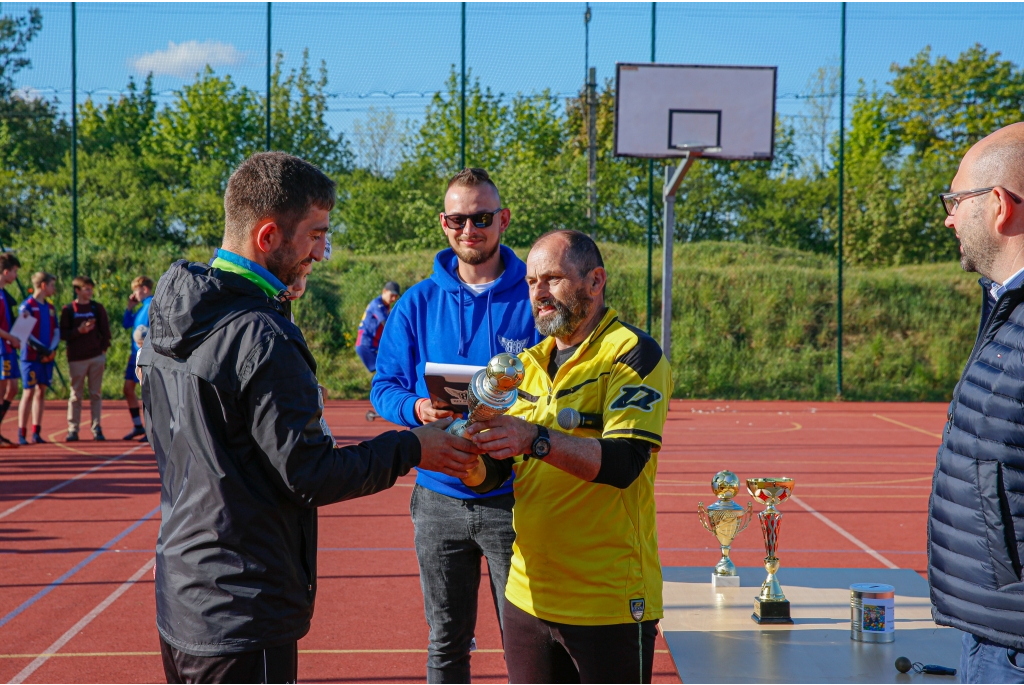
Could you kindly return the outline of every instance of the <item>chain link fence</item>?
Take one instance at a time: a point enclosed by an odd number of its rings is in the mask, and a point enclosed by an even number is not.
[[[580,228],[600,240],[610,269],[609,299],[627,320],[656,333],[659,329],[662,164],[613,156],[614,64],[623,62],[778,66],[776,158],[772,163],[698,162],[678,194],[676,236],[673,364],[679,396],[826,399],[836,395],[837,349],[843,340],[847,398],[938,399],[948,391],[973,327],[969,280],[955,271],[956,245],[933,195],[947,184],[965,147],[992,129],[1021,118],[1024,96],[1017,4],[971,4],[950,20],[950,6],[925,3],[65,3],[0,4],[0,162],[0,238],[21,255],[27,271],[43,268],[60,276],[59,305],[71,300],[71,276],[88,272],[99,284],[97,295],[116,319],[132,278],[143,272],[156,278],[173,258],[208,259],[222,228],[220,197],[230,169],[247,155],[269,146],[309,157],[339,180],[340,201],[332,217],[338,257],[316,269],[309,293],[295,308],[322,365],[323,381],[335,397],[366,397],[370,379],[352,350],[363,309],[389,279],[407,287],[430,273],[432,254],[445,245],[436,224],[446,178],[464,163],[492,171],[514,216],[506,241],[524,253],[535,236],[553,228]],[[844,330],[838,325],[839,178],[845,179],[843,252],[849,264]],[[128,335],[118,333],[110,364],[124,363]],[[587,149],[596,148],[596,187],[589,188]],[[845,118],[845,167],[839,168],[840,108]],[[587,106],[588,69],[596,70],[595,107]],[[932,311],[923,295],[945,287]],[[107,394],[117,395],[120,381],[112,377]]]

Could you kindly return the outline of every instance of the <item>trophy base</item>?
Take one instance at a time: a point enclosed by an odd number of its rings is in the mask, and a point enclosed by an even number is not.
[[[726,576],[719,575],[712,573],[711,583],[714,588],[722,587],[740,587],[740,578],[738,575]]]
[[[774,601],[764,601],[759,597],[755,597],[754,612],[751,617],[757,624],[793,624],[794,622],[790,615],[790,603],[788,600]]]

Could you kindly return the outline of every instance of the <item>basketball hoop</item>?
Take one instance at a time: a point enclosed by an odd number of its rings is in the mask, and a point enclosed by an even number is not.
[[[663,190],[664,214],[662,296],[662,352],[670,361],[675,195],[690,167],[699,158],[730,160],[772,160],[774,153],[776,67],[748,67],[638,63],[619,63],[617,67],[615,111],[614,146],[616,156],[679,160],[678,166],[666,168]]]

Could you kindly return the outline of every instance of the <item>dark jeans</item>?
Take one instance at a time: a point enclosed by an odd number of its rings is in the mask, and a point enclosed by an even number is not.
[[[969,633],[963,633],[962,648],[958,673],[959,683],[1024,683],[1024,651],[1000,645],[983,638],[977,637]]]
[[[504,647],[510,683],[651,683],[658,620],[635,623],[589,626],[565,624],[542,620],[524,611],[506,600],[504,611]]]
[[[199,657],[187,654],[169,645],[161,638],[161,655],[167,682],[172,684],[193,683],[297,683],[297,641],[279,647],[214,657]]]
[[[473,500],[462,500],[437,493],[417,485],[413,490],[410,506],[427,623],[430,629],[427,668],[427,683],[470,683],[470,646],[475,633],[482,556],[487,559],[491,590],[500,625],[515,533],[512,527],[513,494]]]

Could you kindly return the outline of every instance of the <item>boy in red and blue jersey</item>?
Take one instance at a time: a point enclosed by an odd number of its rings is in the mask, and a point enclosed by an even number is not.
[[[133,424],[132,432],[124,436],[123,440],[131,440],[141,436],[140,442],[148,442],[140,415],[140,404],[136,394],[136,385],[138,381],[136,374],[136,363],[141,344],[148,333],[149,313],[155,282],[147,276],[138,276],[131,283],[132,291],[122,321],[123,327],[128,330],[132,340],[132,351],[124,375],[123,391],[128,405]]]
[[[400,287],[395,281],[389,281],[385,285],[380,296],[371,301],[367,306],[362,321],[359,325],[355,347],[356,352],[370,373],[376,372],[376,362],[380,340],[383,333],[385,323],[391,307],[400,296]]]
[[[13,253],[5,252],[0,254],[0,342],[0,395],[2,402],[0,409],[0,422],[2,422],[13,401],[17,395],[20,372],[18,351],[22,341],[9,333],[17,316],[18,302],[5,290],[6,286],[16,281],[21,262]],[[12,448],[18,445],[0,434],[0,448]]]
[[[40,434],[46,389],[51,385],[55,353],[60,340],[59,324],[55,307],[47,301],[56,292],[56,277],[46,272],[38,272],[32,275],[33,294],[19,306],[19,317],[35,317],[36,322],[28,340],[22,342],[20,366],[23,389],[19,410],[19,444],[24,445],[30,444],[26,438],[26,425],[31,411],[32,427],[31,443],[36,444],[45,443]]]

